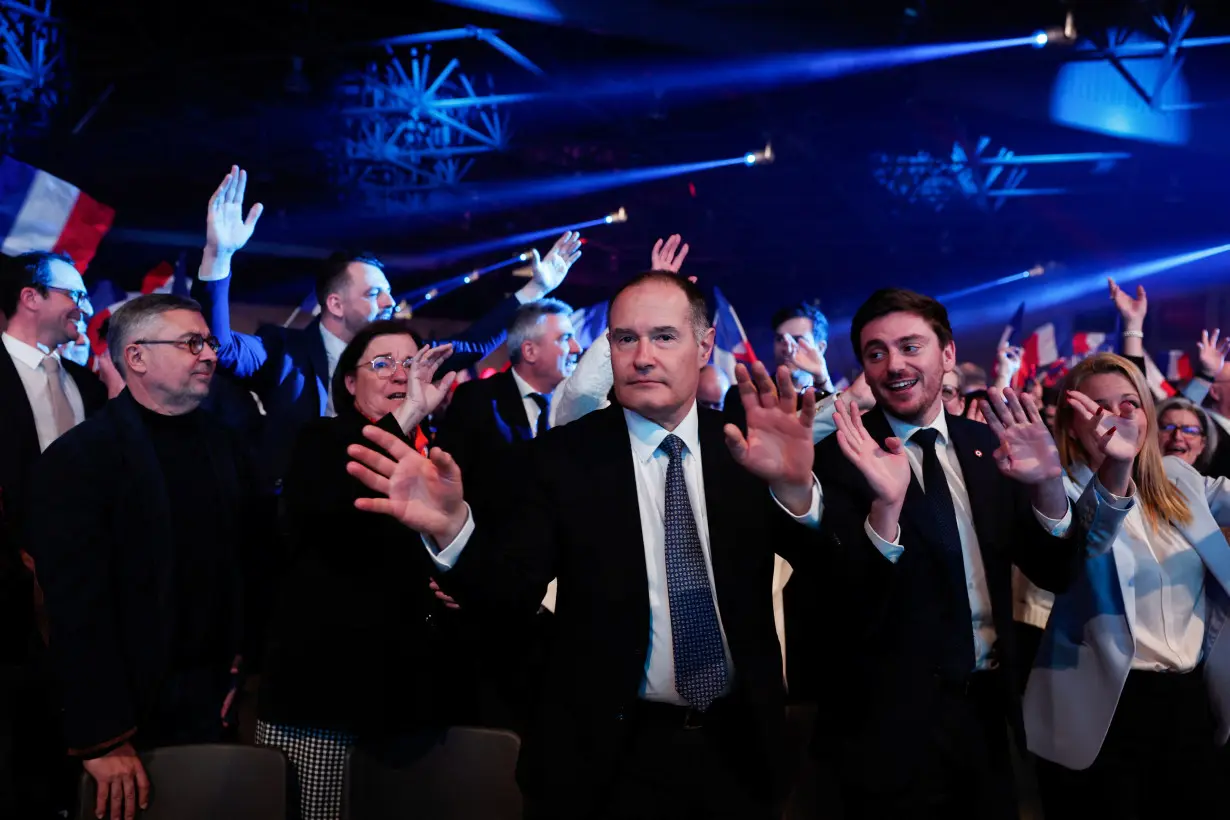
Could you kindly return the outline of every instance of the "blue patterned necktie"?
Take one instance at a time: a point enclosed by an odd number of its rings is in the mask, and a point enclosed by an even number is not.
[[[683,467],[684,442],[672,433],[664,439],[659,448],[671,458],[667,471],[665,507],[665,551],[668,597],[672,632],[676,691],[694,708],[703,712],[726,690],[728,673],[719,622],[695,518],[688,494]]]

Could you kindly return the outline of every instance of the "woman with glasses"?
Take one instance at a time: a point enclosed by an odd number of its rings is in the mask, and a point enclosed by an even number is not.
[[[1158,407],[1158,427],[1159,443],[1163,456],[1176,456],[1194,467],[1203,474],[1207,474],[1210,461],[1218,443],[1216,428],[1205,410],[1184,397],[1173,397],[1162,402]]]
[[[1025,692],[1024,711],[1028,746],[1039,758],[1038,775],[1047,820],[1098,817],[1213,817],[1210,795],[1218,780],[1216,750],[1230,734],[1230,639],[1222,628],[1230,611],[1230,547],[1218,526],[1230,523],[1230,482],[1204,477],[1180,457],[1163,457],[1153,399],[1141,371],[1125,358],[1102,352],[1082,361],[1067,375],[1054,432],[1069,491],[1088,536],[1079,570],[1068,590],[1057,597]]]
[[[447,688],[431,686],[440,676],[436,629],[445,604],[433,594],[432,565],[425,550],[407,542],[403,527],[392,519],[356,511],[354,501],[370,492],[346,472],[349,444],[371,445],[361,434],[365,425],[375,425],[417,446],[418,424],[441,403],[456,374],[431,383],[435,370],[451,352],[451,346],[420,349],[405,320],[375,321],[359,331],[340,356],[332,385],[337,417],[318,419],[304,428],[296,442],[283,488],[283,529],[288,553],[278,581],[258,699],[257,743],[281,748],[290,758],[299,816],[307,820],[335,820],[340,815],[345,755],[356,742],[383,748],[432,725],[448,726]]]

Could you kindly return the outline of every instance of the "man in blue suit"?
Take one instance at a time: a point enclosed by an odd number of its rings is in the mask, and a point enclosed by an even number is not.
[[[245,220],[242,210],[247,174],[234,165],[209,202],[207,236],[199,277],[204,289],[202,301],[210,328],[221,344],[218,354],[219,366],[244,380],[263,402],[267,417],[264,434],[256,449],[260,483],[266,489],[276,493],[300,427],[310,419],[335,413],[330,388],[338,358],[356,332],[373,320],[392,318],[395,305],[381,262],[371,255],[336,254],[325,263],[315,285],[321,314],[301,330],[266,324],[254,335],[233,332],[230,326],[229,296],[231,258],[249,241],[263,208],[254,203]],[[571,232],[563,235],[544,259],[534,253],[532,281],[457,338],[430,344],[453,344],[454,352],[445,367],[459,370],[480,360],[504,341],[506,327],[518,306],[544,297],[557,286],[580,255],[579,235]]]

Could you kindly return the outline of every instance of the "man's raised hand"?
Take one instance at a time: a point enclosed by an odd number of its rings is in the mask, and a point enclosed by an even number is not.
[[[654,245],[651,252],[651,265],[650,270],[678,273],[689,251],[688,243],[683,243],[681,235],[675,234],[664,240],[659,238]]]
[[[263,211],[263,205],[259,203],[252,204],[245,220],[242,211],[248,173],[237,166],[233,166],[209,201],[207,213],[207,239],[206,248],[220,255],[230,255],[243,248],[249,240]]]
[[[863,475],[878,500],[892,506],[898,506],[903,503],[911,481],[911,467],[902,441],[895,437],[888,438],[882,447],[866,429],[861,420],[861,411],[856,403],[840,401],[836,405],[834,419],[837,429],[836,435],[839,446],[845,456]]]

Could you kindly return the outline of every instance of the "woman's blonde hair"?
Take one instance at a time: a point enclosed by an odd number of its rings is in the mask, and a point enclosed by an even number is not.
[[[1183,495],[1169,480],[1165,474],[1158,436],[1158,418],[1151,392],[1142,374],[1136,366],[1126,359],[1113,353],[1099,353],[1082,360],[1066,376],[1060,390],[1060,399],[1055,420],[1054,435],[1063,467],[1071,473],[1071,466],[1077,462],[1091,464],[1092,459],[1079,440],[1072,434],[1074,411],[1066,399],[1067,391],[1080,389],[1082,383],[1092,375],[1117,374],[1127,379],[1139,397],[1146,421],[1143,446],[1134,461],[1132,475],[1145,518],[1155,530],[1161,523],[1188,524],[1193,518]]]

